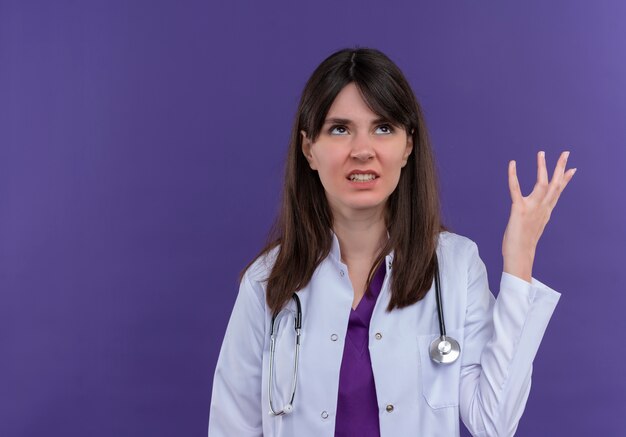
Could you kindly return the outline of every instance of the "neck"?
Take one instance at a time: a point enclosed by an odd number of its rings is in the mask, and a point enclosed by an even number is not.
[[[355,263],[366,263],[371,264],[379,253],[387,240],[387,231],[383,215],[378,211],[356,218],[353,217],[349,219],[339,216],[334,217],[333,229],[338,239],[341,253],[342,262],[349,265]]]

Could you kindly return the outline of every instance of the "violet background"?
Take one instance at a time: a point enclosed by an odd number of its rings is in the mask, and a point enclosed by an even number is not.
[[[560,151],[572,150],[568,166],[580,169],[559,200],[539,244],[533,275],[563,294],[535,360],[532,391],[517,434],[523,436],[626,436],[626,378],[624,374],[626,205],[624,198],[626,155],[626,3],[619,1],[432,2],[418,1],[267,2],[149,1],[0,1],[0,436],[206,436],[213,370],[237,290],[237,273],[260,249],[277,209],[286,147],[299,95],[312,70],[329,54],[342,47],[371,46],[386,52],[404,71],[424,108],[438,162],[446,222],[457,232],[476,241],[488,269],[491,289],[496,294],[502,268],[501,243],[510,208],[506,171],[508,159],[516,159],[524,196],[530,193],[536,177],[536,152],[546,150],[550,177]]]

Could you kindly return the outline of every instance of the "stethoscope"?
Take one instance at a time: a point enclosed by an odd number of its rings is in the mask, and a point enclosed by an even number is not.
[[[275,323],[278,313],[273,315],[270,327],[270,348],[268,392],[269,394],[269,414],[273,416],[280,416],[292,413],[297,381],[298,360],[299,354],[302,317],[301,301],[295,292],[292,296],[296,304],[296,312],[294,317],[295,341],[295,350],[291,390],[291,395],[287,404],[283,406],[280,410],[275,410],[272,399],[274,364],[274,358],[276,338]],[[440,288],[440,282],[438,260],[435,253],[435,269],[436,271],[435,280],[437,312],[438,316],[440,335],[431,342],[429,349],[430,358],[435,362],[439,364],[449,364],[455,362],[458,358],[460,354],[460,344],[453,338],[446,335],[446,332]]]

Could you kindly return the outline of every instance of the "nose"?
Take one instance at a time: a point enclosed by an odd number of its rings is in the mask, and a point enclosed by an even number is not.
[[[372,140],[367,133],[360,134],[362,135],[357,134],[354,138],[353,142],[353,146],[351,152],[351,157],[362,161],[366,161],[374,157],[374,150]]]

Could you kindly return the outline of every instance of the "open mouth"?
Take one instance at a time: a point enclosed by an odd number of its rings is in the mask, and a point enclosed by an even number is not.
[[[372,174],[353,174],[348,177],[349,181],[358,182],[368,182],[374,180],[378,178],[376,175]]]

